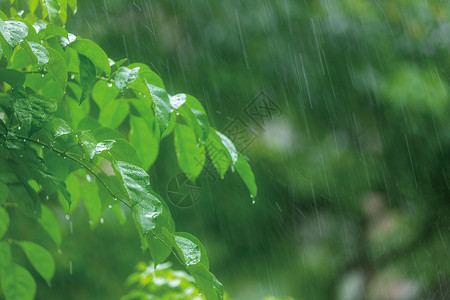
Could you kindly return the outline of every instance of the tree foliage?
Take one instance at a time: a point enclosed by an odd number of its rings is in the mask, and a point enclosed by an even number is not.
[[[123,209],[131,209],[144,249],[148,249],[156,264],[164,262],[172,253],[186,268],[195,280],[198,289],[208,299],[222,299],[223,286],[210,271],[205,248],[198,239],[187,233],[177,232],[167,204],[152,190],[147,172],[157,158],[161,140],[173,134],[176,156],[180,167],[194,182],[204,167],[207,153],[222,178],[231,165],[236,169],[249,189],[252,196],[256,196],[256,187],[253,174],[248,164],[230,140],[210,126],[205,110],[200,101],[190,95],[180,94],[172,96],[167,93],[161,78],[146,65],[138,63],[126,65],[126,59],[115,62],[94,42],[74,35],[64,29],[68,14],[76,11],[76,0],[35,1],[29,1],[27,11],[19,10],[19,3],[11,7],[9,16],[0,11],[0,83],[0,171],[0,268],[1,286],[6,299],[33,299],[36,291],[35,280],[28,270],[16,262],[16,251],[21,248],[38,275],[50,285],[56,267],[51,254],[37,241],[20,240],[8,233],[10,219],[22,214],[32,219],[45,230],[57,246],[62,244],[58,221],[48,203],[58,200],[69,218],[82,199],[89,215],[92,228],[99,223],[103,211],[109,209],[123,222]]]

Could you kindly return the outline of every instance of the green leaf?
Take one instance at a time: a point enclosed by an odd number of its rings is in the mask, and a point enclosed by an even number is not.
[[[28,42],[29,46],[30,46],[31,50],[36,57],[37,59],[38,65],[39,70],[49,62],[49,53],[47,49],[43,46],[37,43],[33,42]]]
[[[104,173],[99,173],[97,176],[104,182],[108,189],[102,184],[98,184],[98,193],[102,203],[102,210],[106,209],[107,207],[112,209],[114,205],[115,206],[120,206],[118,200],[124,200],[122,196],[126,195],[126,191],[121,180],[119,176],[109,176]],[[120,214],[119,217],[123,217]]]
[[[41,216],[38,220],[40,224],[53,240],[56,244],[59,247],[61,243],[61,234],[58,222],[56,218],[50,209],[44,205],[42,205],[41,208],[42,209]]]
[[[55,264],[53,259],[50,253],[43,247],[39,245],[32,242],[26,241],[22,241],[17,243],[21,246],[32,265],[36,270],[46,281],[49,286],[52,284],[50,283],[55,271]]]
[[[114,144],[113,145],[113,146],[109,151],[115,161],[122,161],[138,166],[142,165],[142,164],[138,156],[134,147],[127,141],[123,139],[116,139]]]
[[[36,291],[36,284],[32,276],[26,269],[19,265],[15,264],[10,264],[4,268],[1,274],[1,284],[6,300],[30,300],[34,299]]]
[[[113,166],[117,174],[121,176],[125,188],[129,197],[129,201],[134,213],[135,218],[139,226],[141,231],[144,235],[148,232],[158,227],[158,223],[162,223],[164,225],[169,225],[163,213],[163,206],[159,198],[151,192],[148,174],[143,169],[128,163],[121,161],[116,161]]]
[[[222,142],[216,131],[211,128],[206,141],[206,147],[208,151],[209,156],[215,168],[223,180],[225,174],[228,169],[230,165],[231,160],[231,156],[228,150]]]
[[[211,300],[219,300],[223,299],[224,290],[223,286],[211,272],[209,272],[205,266],[201,264],[194,264],[196,265],[191,265],[187,267],[188,271],[191,273],[195,280],[195,282],[199,290],[202,292],[206,299]]]
[[[45,29],[45,34],[47,37],[50,36],[56,36],[65,37],[67,40],[68,38],[68,33],[64,28],[57,26],[53,24],[48,24]]]
[[[101,108],[100,114],[98,118],[99,123],[104,127],[117,128],[123,121],[127,116],[129,112],[129,106],[127,102],[122,99],[115,99],[108,104]]]
[[[93,100],[95,101],[97,105],[101,108],[105,106],[115,99],[119,93],[119,91],[116,86],[112,84],[102,80],[98,80],[100,81],[97,81],[93,88],[92,95]]]
[[[232,163],[235,164],[238,159],[238,153],[235,146],[231,140],[220,132],[216,131],[217,134],[220,138],[223,144],[227,149],[231,157]]]
[[[37,61],[36,57],[32,52],[30,47],[27,41],[25,41],[22,43],[14,48],[13,54],[11,58],[11,62],[8,67],[19,70],[29,67],[27,66],[33,66],[33,67],[37,65]]]
[[[72,173],[66,178],[65,183],[66,187],[71,196],[71,199],[70,208],[68,203],[65,201],[60,201],[64,207],[64,211],[68,214],[72,214],[75,210],[76,209],[81,198],[81,193],[80,182],[77,176],[73,173]]]
[[[96,149],[96,141],[93,135],[88,131],[82,131],[78,136],[78,140],[88,158],[91,159],[94,157]]]
[[[59,19],[64,26],[67,20],[67,0],[57,0],[59,4],[60,8],[59,13]]]
[[[182,232],[174,233],[175,247],[186,266],[197,264],[202,264],[208,271],[209,267],[209,262],[207,256],[205,247],[202,244],[197,238],[188,233]]]
[[[28,0],[29,8],[31,14],[35,14],[34,13],[39,3],[39,0]]]
[[[240,176],[243,180],[250,192],[252,198],[257,196],[257,187],[255,183],[255,178],[250,166],[243,156],[240,153],[235,164],[235,167]]]
[[[56,82],[58,82],[61,87],[65,90],[67,83],[68,72],[66,62],[62,55],[57,51],[52,48],[48,47],[46,48],[49,54],[49,60],[46,66],[46,68],[51,75],[52,75]]]
[[[170,116],[172,111],[169,96],[165,90],[153,85],[147,84],[148,88],[154,104],[155,106],[155,115],[159,122],[161,131],[162,133],[169,125]]]
[[[18,21],[4,21],[0,20],[0,32],[8,44],[13,48],[20,44],[27,37],[28,33],[28,28],[24,22]]]
[[[55,118],[47,125],[47,129],[51,132],[51,134],[54,140],[55,139],[61,136],[69,134],[72,132],[72,129],[69,123],[68,123],[64,120],[59,118]]]
[[[99,155],[100,154],[104,151],[110,150],[113,146],[116,141],[114,140],[108,139],[110,140],[105,140],[101,142],[97,143],[93,152],[93,157],[92,155],[91,160],[95,155]]]
[[[47,97],[43,95],[39,95],[35,94],[28,95],[21,93],[14,97],[13,107],[16,115],[20,122],[23,127],[31,134],[37,131],[45,126],[47,122],[51,121],[53,114],[56,112],[57,108],[56,100]]]
[[[8,20],[8,17],[4,12],[0,11],[0,19],[4,20]]]
[[[22,87],[25,82],[25,77],[24,73],[21,72],[13,69],[5,69],[1,68],[0,71],[0,81],[3,81],[9,84],[13,89],[17,88]]]
[[[179,166],[184,173],[189,174],[194,181],[200,174],[203,168],[205,161],[205,151],[203,146],[198,143],[194,131],[190,127],[181,124],[177,124],[175,128],[174,139],[175,149]]]
[[[123,139],[123,135],[121,134],[117,131],[113,129],[106,127],[102,127],[95,129],[92,133],[96,140],[99,141],[111,139]]]
[[[105,72],[106,76],[110,76],[110,67],[108,58],[106,54],[98,45],[91,41],[86,39],[81,38],[77,38],[74,42],[68,45],[78,51],[78,53],[85,56],[91,60],[97,69]]]
[[[153,164],[157,157],[159,150],[160,134],[156,119],[153,119],[153,123],[149,127],[146,121],[142,118],[134,116],[130,116],[130,130],[129,137],[130,141],[135,148],[137,153],[141,160],[144,168],[146,171]]]
[[[150,193],[150,186],[149,177],[147,173],[141,168],[137,166],[124,161],[116,161],[112,164],[116,172],[116,175],[121,176],[123,183],[129,197],[130,203],[133,206],[146,199],[153,199]]]
[[[38,218],[41,213],[41,208],[39,199],[36,193],[27,183],[23,183],[23,185],[14,185],[10,186],[10,192],[13,198],[17,203],[19,207],[24,213],[26,215],[33,218]]]
[[[128,67],[120,67],[117,71],[115,77],[115,83],[119,90],[123,90],[127,88],[131,83],[135,81],[138,76],[140,68],[138,67],[131,69],[126,68]]]
[[[9,244],[5,241],[1,241],[0,244],[0,275],[2,270],[3,269],[10,264],[11,260],[11,249]]]
[[[140,68],[139,73],[139,78],[143,79],[144,80],[143,84],[151,84],[158,87],[162,89],[165,89],[162,79],[153,71],[146,65],[142,63],[134,63],[127,66],[131,69],[138,67]],[[133,84],[130,86],[134,86],[134,82]]]
[[[155,197],[149,193],[144,196],[140,202],[133,206],[133,212],[143,234],[145,234],[150,231],[158,227],[158,220],[162,212],[162,206],[160,201]]]
[[[94,87],[96,79],[96,72],[95,67],[93,63],[89,58],[85,56],[80,54],[79,57],[80,63],[79,67],[80,71],[80,83],[82,88],[82,92],[80,100],[80,104],[90,96]]]
[[[89,224],[90,222],[91,227],[95,227],[97,225],[102,213],[102,208],[101,201],[98,194],[98,188],[97,183],[93,182],[87,182],[81,186],[81,191],[84,203],[87,211],[89,215],[90,219]]]
[[[69,6],[72,10],[74,15],[76,13],[77,9],[77,0],[67,0]]]
[[[198,100],[191,96],[183,94],[179,94],[174,96],[170,97],[171,105],[183,118],[188,126],[190,126],[194,131],[198,139],[205,141],[209,133],[209,122],[203,108]]]
[[[145,236],[151,256],[155,264],[157,265],[165,261],[169,257],[172,252],[172,247],[174,243],[174,239],[172,234],[168,230],[165,226],[160,229],[161,233],[156,233],[153,231],[146,234]]]
[[[44,9],[47,11],[49,18],[50,21],[53,22],[57,19],[59,14],[60,8],[59,4],[57,0],[42,0],[42,4]]]
[[[0,239],[3,238],[3,237],[7,231],[9,226],[9,215],[5,208],[1,207],[0,208]]]

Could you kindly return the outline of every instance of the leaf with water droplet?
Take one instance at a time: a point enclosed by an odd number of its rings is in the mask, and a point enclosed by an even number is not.
[[[132,69],[128,69],[127,67],[120,67],[116,72],[115,79],[115,83],[118,89],[122,91],[126,88],[133,82],[135,81],[138,76],[140,68],[136,67]]]
[[[240,176],[243,180],[249,190],[252,197],[256,197],[257,193],[257,187],[255,181],[254,175],[249,164],[248,163],[242,155],[243,154],[239,154],[237,160],[235,164],[236,169]]]
[[[18,21],[6,21],[0,20],[0,32],[8,44],[13,48],[20,44],[27,37],[28,33],[28,28],[24,22]]]

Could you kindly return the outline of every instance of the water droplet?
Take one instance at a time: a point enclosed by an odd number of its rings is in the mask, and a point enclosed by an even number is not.
[[[256,202],[254,199],[252,202],[253,206]]]
[[[44,147],[46,146],[41,146],[42,149],[46,148]]]
[[[23,155],[21,154],[18,156],[21,158],[23,158]]]
[[[89,225],[93,226],[91,225],[93,225],[93,221],[91,220],[89,220]]]
[[[70,215],[65,215],[65,219],[68,220],[70,220]]]
[[[21,128],[21,126],[18,126],[18,130],[22,129]]]
[[[42,74],[41,77],[44,77],[46,75]]]
[[[63,159],[67,159],[66,155],[65,157],[64,155]]]
[[[40,142],[40,139],[39,138],[35,141]]]
[[[108,208],[111,209],[112,207],[112,205],[108,205]]]
[[[59,255],[62,255],[62,250],[60,249],[58,249],[57,252]]]
[[[104,223],[104,219],[102,218],[100,218],[100,223],[103,224]]]
[[[70,79],[71,77],[71,80],[73,80],[75,79],[75,75],[71,75]]]
[[[112,83],[108,83],[108,87],[112,87]]]
[[[180,115],[177,111],[176,114],[178,117]]]
[[[48,195],[44,198],[48,201],[49,200],[49,196]]]
[[[23,142],[26,142],[26,139],[23,139]]]

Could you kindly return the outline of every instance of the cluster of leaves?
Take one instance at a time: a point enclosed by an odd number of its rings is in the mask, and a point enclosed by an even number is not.
[[[177,299],[181,300],[186,299],[204,299],[194,283],[194,278],[185,272],[181,271],[176,271],[171,268],[171,263],[167,262],[156,266],[151,261],[148,265],[142,262],[136,266],[136,272],[131,274],[125,284],[132,290],[122,297],[121,300],[144,299]]]
[[[76,12],[76,1],[57,0],[29,1],[28,13],[11,6],[10,17],[0,11],[0,99],[0,239],[0,272],[2,290],[7,299],[32,299],[36,291],[36,284],[31,274],[14,260],[15,246],[21,247],[36,271],[50,284],[55,268],[51,254],[38,243],[18,240],[8,232],[11,210],[27,216],[42,226],[58,247],[62,241],[57,218],[44,201],[58,199],[69,218],[81,199],[87,209],[92,228],[98,223],[104,210],[111,209],[121,222],[126,220],[122,209],[126,206],[131,209],[144,249],[148,249],[156,265],[164,262],[171,254],[182,263],[193,277],[198,288],[207,299],[222,299],[223,286],[209,270],[209,264],[205,249],[198,239],[187,233],[175,232],[175,225],[167,205],[151,188],[147,171],[157,158],[161,140],[173,133],[176,154],[180,168],[194,181],[200,175],[208,155],[222,178],[229,168],[236,169],[248,187],[252,196],[256,196],[256,187],[250,166],[227,137],[210,127],[206,113],[201,103],[192,96],[181,94],[172,96],[167,93],[160,77],[144,64],[135,63],[124,66],[126,59],[115,62],[109,58],[101,48],[92,41],[75,36],[64,29],[68,8]]]

